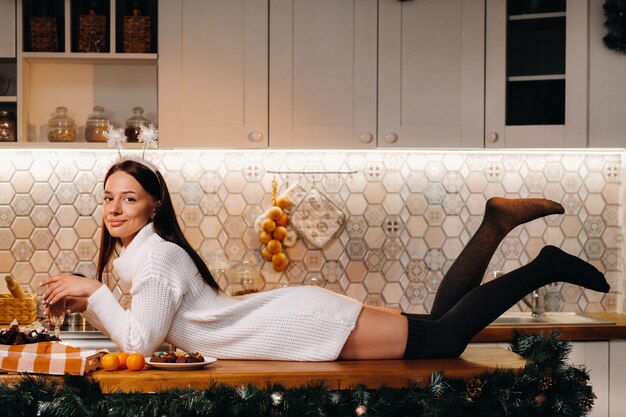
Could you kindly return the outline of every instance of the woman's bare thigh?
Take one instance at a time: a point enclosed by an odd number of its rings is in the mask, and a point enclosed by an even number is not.
[[[355,327],[345,344],[338,359],[399,359],[403,357],[406,345],[408,332],[407,319],[396,310],[365,305]]]

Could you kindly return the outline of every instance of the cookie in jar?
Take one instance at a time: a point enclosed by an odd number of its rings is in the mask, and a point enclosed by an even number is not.
[[[76,126],[74,120],[67,115],[68,108],[62,106],[56,107],[56,115],[49,120],[48,125],[48,140],[51,142],[71,142],[76,140]]]
[[[105,134],[108,128],[109,124],[108,118],[103,115],[104,111],[105,111],[104,107],[98,105],[93,108],[93,114],[86,120],[85,135],[85,140],[88,142],[106,142],[107,138]]]
[[[151,123],[149,119],[143,117],[144,109],[138,106],[133,108],[133,116],[126,120],[126,126],[125,133],[128,142],[138,142],[139,134],[142,126],[149,126]]]

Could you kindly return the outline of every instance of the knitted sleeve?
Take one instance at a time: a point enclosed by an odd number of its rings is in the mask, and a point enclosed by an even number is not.
[[[183,293],[180,286],[174,285],[178,282],[172,270],[175,266],[167,263],[168,256],[164,257],[151,253],[142,267],[138,275],[137,280],[133,280],[131,308],[125,311],[108,288],[104,285],[89,297],[89,303],[86,313],[87,320],[95,316],[97,322],[101,324],[102,328],[118,346],[122,350],[128,352],[138,352],[149,356],[164,342],[174,316],[181,302]]]

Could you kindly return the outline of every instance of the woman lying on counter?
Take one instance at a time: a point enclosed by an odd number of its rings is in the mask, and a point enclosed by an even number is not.
[[[65,274],[46,278],[41,285],[48,286],[43,298],[50,305],[65,299],[70,312],[83,312],[88,321],[113,340],[122,350],[150,355],[165,341],[181,349],[221,359],[252,359],[318,361],[342,359],[380,359],[457,357],[462,353],[473,336],[530,292],[555,281],[564,281],[605,293],[610,289],[602,273],[588,263],[553,246],[547,246],[528,264],[482,285],[482,280],[491,257],[501,241],[516,226],[540,217],[565,212],[561,205],[550,200],[490,198],[486,205],[484,219],[475,234],[445,275],[438,289],[430,314],[406,314],[390,309],[368,306],[350,298],[313,286],[288,287],[234,298],[221,291],[204,262],[186,240],[178,224],[170,196],[163,176],[146,161],[126,160],[112,166],[106,174],[102,207],[103,226],[97,280]],[[132,304],[126,311],[102,281],[103,274],[118,244],[122,247],[119,256],[111,262],[119,278],[131,285]]]

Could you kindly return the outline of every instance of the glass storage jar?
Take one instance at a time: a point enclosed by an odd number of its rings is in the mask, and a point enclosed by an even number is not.
[[[11,111],[4,110],[0,110],[0,142],[17,142],[16,122],[15,113]]]
[[[144,109],[138,106],[133,108],[133,117],[126,120],[126,126],[125,133],[128,142],[138,142],[139,133],[142,125],[148,126],[151,122],[147,118],[143,117]]]
[[[86,141],[91,142],[106,142],[107,138],[105,134],[108,128],[109,124],[108,118],[103,115],[105,109],[101,106],[98,105],[93,108],[93,114],[86,120],[85,137]]]
[[[63,106],[56,107],[56,115],[49,120],[48,127],[48,140],[51,142],[70,142],[76,140],[76,127],[73,119],[67,116],[67,108]]]

